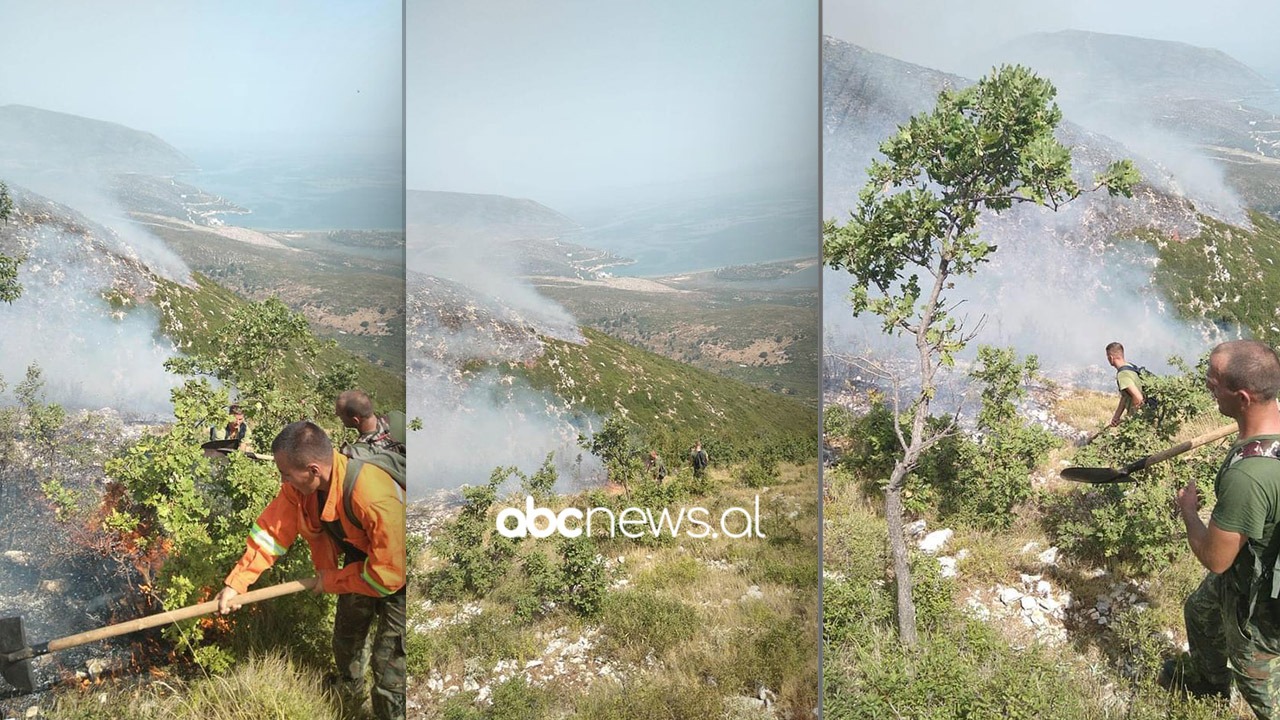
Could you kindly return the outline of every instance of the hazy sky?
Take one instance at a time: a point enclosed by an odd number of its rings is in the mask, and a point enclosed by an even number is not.
[[[817,1],[663,0],[635,2],[488,0],[473,2],[407,0],[406,57],[407,185],[414,189],[491,193],[531,198],[548,204],[622,187],[714,178],[729,182],[775,178],[781,173],[803,173],[812,180],[818,171],[819,31]]]
[[[243,0],[193,2],[65,0],[31,2],[0,0],[0,104],[23,104],[115,122],[154,133],[173,144],[238,148],[262,146],[292,150],[356,144],[381,148],[391,137],[398,151],[401,132],[402,6],[399,0],[289,0],[266,2]]]
[[[1276,29],[1280,27],[1280,3],[1263,0],[1223,0],[1216,2],[1177,0],[1131,0],[1123,3],[1106,0],[1078,0],[1045,4],[1015,0],[897,0],[823,0],[823,32],[874,51],[942,70],[972,73],[963,59],[974,51],[986,50],[1025,33],[1075,29],[1177,41],[1219,49],[1274,79],[1280,76],[1280,46],[1276,42]]]

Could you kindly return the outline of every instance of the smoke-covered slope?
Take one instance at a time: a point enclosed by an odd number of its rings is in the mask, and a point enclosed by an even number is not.
[[[0,355],[0,376],[11,382],[22,377],[28,364],[38,363],[44,372],[50,400],[74,408],[112,407],[122,414],[165,415],[169,410],[169,391],[177,379],[163,370],[163,360],[190,348],[208,349],[229,340],[219,336],[220,328],[245,301],[204,276],[195,275],[156,238],[138,230],[122,235],[75,210],[16,185],[9,186],[16,207],[12,217],[0,225],[0,254],[25,258],[17,274],[23,293],[12,305],[0,308],[0,329],[4,350]],[[361,381],[384,397],[403,397],[403,378],[356,361]],[[338,350],[327,350],[325,360],[356,359]]]
[[[1114,159],[1133,158],[1144,178],[1131,200],[1090,193],[1056,213],[1030,206],[983,217],[979,229],[999,247],[991,263],[983,265],[975,279],[958,283],[955,299],[962,299],[971,323],[987,318],[978,342],[1016,345],[1021,352],[1038,352],[1046,368],[1062,377],[1079,377],[1083,370],[1097,382],[1104,380],[1097,350],[1111,340],[1122,339],[1146,357],[1163,358],[1175,353],[1192,356],[1220,329],[1207,321],[1188,329],[1165,299],[1165,292],[1151,272],[1160,261],[1160,249],[1150,239],[1162,237],[1193,244],[1203,227],[1200,212],[1248,225],[1238,200],[1197,173],[1190,174],[1152,160],[1113,139],[1076,124],[1068,112],[1057,136],[1071,149],[1079,179],[1085,182]],[[854,204],[877,146],[913,114],[931,109],[939,88],[966,86],[967,80],[880,56],[832,38],[824,39],[824,214],[840,221]],[[839,351],[860,351],[865,347],[889,349],[875,322],[851,319],[844,297],[849,284],[846,274],[828,272],[824,286],[824,327]]]
[[[154,294],[160,279],[133,245],[109,229],[64,206],[16,186],[9,187],[16,207],[10,220],[0,224],[0,254],[25,258],[18,275],[23,294],[11,305],[0,311],[0,335],[5,349],[0,355],[0,376],[10,380],[21,378],[28,364],[39,363],[48,381],[51,398],[73,407],[98,407],[109,405],[124,410],[147,413],[165,412],[172,379],[163,371],[162,362],[175,351],[170,341],[157,336],[155,312],[126,314],[119,308],[119,298],[146,303]],[[185,270],[172,276],[174,280],[187,281]]]
[[[1219,50],[1175,42],[1078,31],[1026,35],[1002,47],[992,61],[1024,63],[1052,80],[1060,91],[1059,101],[1069,117],[1114,138],[1181,175],[1190,192],[1206,186],[1205,175],[1240,195],[1245,205],[1272,213],[1280,213],[1280,121],[1274,114],[1280,110],[1280,87]]]

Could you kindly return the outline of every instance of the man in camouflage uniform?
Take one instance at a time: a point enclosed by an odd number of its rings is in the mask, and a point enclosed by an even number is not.
[[[1280,580],[1273,571],[1280,545],[1274,542],[1280,507],[1280,408],[1275,400],[1280,390],[1280,360],[1273,349],[1261,342],[1244,340],[1221,344],[1211,353],[1206,383],[1222,414],[1237,421],[1239,435],[1215,477],[1216,502],[1207,526],[1198,515],[1198,493],[1193,480],[1178,492],[1177,505],[1185,524],[1190,548],[1209,573],[1183,605],[1190,651],[1181,675],[1175,662],[1167,663],[1160,682],[1168,687],[1178,685],[1195,694],[1229,697],[1231,680],[1259,718],[1280,718]]]
[[[406,677],[404,638],[406,630],[406,593],[402,590],[394,595],[378,598],[355,594],[339,595],[335,618],[333,647],[339,671],[337,683],[341,693],[354,701],[365,697],[365,670],[371,658],[374,669],[381,669],[381,677],[375,677],[374,694],[375,715],[379,718],[390,717],[385,711],[399,703],[397,717],[402,717]],[[370,397],[361,390],[349,390],[340,394],[335,403],[335,413],[345,427],[356,429],[360,434],[354,444],[366,444],[405,455],[405,443],[394,437],[387,418],[376,414]],[[344,545],[344,565],[362,560],[362,552]],[[367,638],[376,618],[378,622],[371,657],[366,652]],[[348,457],[353,456],[349,445],[344,445],[339,451]]]
[[[405,444],[394,437],[388,417],[376,415],[371,398],[361,390],[348,390],[340,394],[335,404],[335,413],[346,428],[356,429],[360,434],[355,442],[365,443],[405,455]]]

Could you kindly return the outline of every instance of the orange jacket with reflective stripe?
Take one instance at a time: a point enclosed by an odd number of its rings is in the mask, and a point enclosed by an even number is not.
[[[314,567],[325,574],[323,591],[331,593],[353,593],[377,597],[393,594],[405,585],[405,491],[384,471],[368,463],[361,468],[352,497],[353,512],[363,529],[357,529],[345,515],[342,493],[348,458],[334,450],[325,508],[319,513],[315,495],[304,495],[283,482],[278,494],[259,515],[249,534],[246,551],[224,582],[241,594],[289,548],[299,534],[309,543]],[[367,555],[367,559],[339,568],[340,546],[321,525],[322,521],[340,521],[347,542]]]

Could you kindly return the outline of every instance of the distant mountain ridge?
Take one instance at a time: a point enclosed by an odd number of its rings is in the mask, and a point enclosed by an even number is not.
[[[434,191],[408,190],[406,212],[408,225],[422,225],[441,240],[464,239],[482,231],[489,239],[502,241],[557,236],[580,229],[579,225],[567,216],[535,201],[498,195]]]
[[[1180,42],[1076,30],[1066,30],[1050,33],[1033,33],[1017,38],[1003,46],[992,60],[1027,63],[1037,70],[1051,74],[1055,83],[1064,94],[1099,89],[1100,82],[1105,82],[1134,100],[1163,95],[1173,98],[1193,98],[1201,100],[1239,101],[1262,97],[1274,99],[1280,91],[1272,81],[1222,51]]]
[[[21,105],[0,106],[0,138],[4,139],[0,151],[0,173],[17,171],[40,172],[48,170],[92,172],[107,176],[125,173],[139,173],[164,176],[195,170],[196,164],[181,152],[153,134],[115,123]]]
[[[828,36],[824,40],[823,65],[824,124],[823,129],[823,217],[843,219],[854,206],[871,160],[879,154],[878,146],[913,115],[930,110],[942,89],[959,89],[973,84],[972,80],[888,57]],[[1113,140],[1071,122],[1069,115],[1058,128],[1058,139],[1072,149],[1079,181],[1086,183],[1112,161],[1125,157],[1134,159],[1145,178],[1133,201],[1122,201],[1099,195],[1082,198],[1057,217],[1083,216],[1084,243],[1108,240],[1111,236],[1137,227],[1152,226],[1184,236],[1196,234],[1195,210],[1175,190],[1168,172]],[[1026,211],[1012,211],[993,224],[1013,231],[1029,222]],[[1060,219],[1051,223],[1053,229],[1071,226]]]

